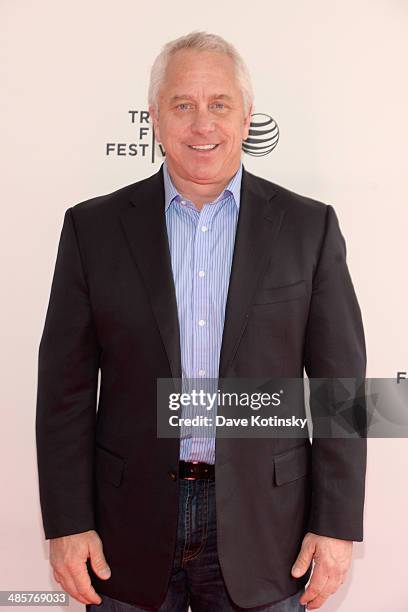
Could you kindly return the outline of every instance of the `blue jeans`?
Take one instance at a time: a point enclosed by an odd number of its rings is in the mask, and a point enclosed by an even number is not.
[[[86,605],[87,612],[187,612],[190,605],[192,612],[237,612],[246,610],[248,612],[301,612],[306,608],[298,602],[303,590],[292,596],[275,604],[244,609],[235,605],[229,596],[223,579],[217,553],[215,493],[215,481],[207,479],[190,480],[180,479],[180,485],[178,538],[172,574],[165,600],[158,609],[135,606],[101,595],[102,603],[98,605]]]

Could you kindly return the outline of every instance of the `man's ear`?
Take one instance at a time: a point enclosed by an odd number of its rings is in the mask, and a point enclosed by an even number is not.
[[[246,116],[244,118],[243,131],[243,135],[242,140],[246,140],[248,138],[250,125],[252,113],[253,113],[253,105],[251,105]]]
[[[149,111],[150,119],[151,124],[154,130],[155,138],[158,143],[160,143],[160,134],[158,122],[158,115],[155,110],[153,106],[149,106],[148,111]]]

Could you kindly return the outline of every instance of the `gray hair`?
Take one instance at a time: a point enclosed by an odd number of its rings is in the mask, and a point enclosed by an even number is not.
[[[193,31],[193,32],[166,43],[152,65],[148,93],[148,104],[158,112],[158,99],[161,87],[163,83],[168,63],[171,56],[177,51],[184,49],[190,49],[200,51],[214,51],[227,54],[233,61],[237,80],[242,91],[244,111],[246,115],[254,101],[254,96],[249,71],[243,59],[233,45],[218,35],[209,33],[202,31]]]

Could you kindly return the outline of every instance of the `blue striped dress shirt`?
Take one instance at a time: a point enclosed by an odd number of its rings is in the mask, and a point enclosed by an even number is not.
[[[163,166],[166,223],[176,295],[179,321],[183,391],[193,388],[216,392],[226,304],[240,201],[242,170],[242,161],[238,170],[221,194],[213,201],[204,205],[200,212],[191,201],[185,199],[176,191],[165,160]],[[199,461],[215,464],[215,424],[216,408],[208,412],[205,407],[183,406],[180,416],[184,418],[198,415],[209,416],[213,419],[211,427],[182,426],[180,430],[180,459],[187,461]],[[195,386],[193,381],[201,383]]]

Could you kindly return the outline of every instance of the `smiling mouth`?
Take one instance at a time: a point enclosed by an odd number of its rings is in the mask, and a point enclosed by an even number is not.
[[[202,152],[206,152],[215,150],[219,145],[219,143],[215,144],[195,145],[188,145],[189,148],[195,151]]]

